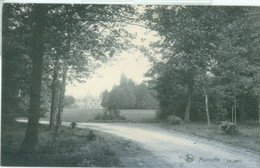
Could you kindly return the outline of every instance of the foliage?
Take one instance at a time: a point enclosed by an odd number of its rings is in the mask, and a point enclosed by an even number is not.
[[[118,86],[114,86],[113,89],[109,92],[106,90],[102,93],[101,98],[102,96],[102,101],[101,105],[106,108],[111,109],[155,109],[157,106],[156,93],[154,90],[150,90],[149,86],[145,85],[144,83],[137,85],[130,79],[127,79],[127,78],[123,73],[120,80],[120,85]]]
[[[153,66],[147,75],[153,78],[158,96],[160,107],[158,118],[165,118],[169,115],[173,114],[185,119],[187,115],[193,120],[205,120],[205,107],[204,98],[206,92],[208,96],[208,103],[210,116],[216,120],[227,119],[231,110],[231,106],[235,96],[243,94],[254,95],[259,88],[259,84],[255,82],[259,69],[259,59],[256,59],[256,49],[259,53],[259,47],[251,48],[258,44],[259,37],[259,27],[259,23],[252,23],[253,19],[259,18],[259,8],[249,7],[209,7],[187,6],[183,7],[177,6],[157,6],[155,7],[147,7],[146,12],[143,17],[148,20],[147,25],[149,28],[158,32],[159,40],[150,46],[154,48],[154,56],[149,56],[153,62]],[[254,63],[250,60],[253,58],[257,61]],[[159,59],[158,54],[162,56]],[[243,27],[240,23],[243,22]]]
[[[4,69],[4,77],[8,76],[10,79],[4,83],[4,88],[9,96],[4,97],[6,105],[4,107],[4,117],[8,118],[11,115],[12,120],[19,111],[19,102],[24,99],[21,95],[30,96],[29,115],[29,123],[22,149],[34,152],[37,142],[37,132],[38,118],[39,114],[48,108],[53,107],[51,110],[52,121],[54,121],[56,106],[58,107],[57,124],[57,129],[61,122],[61,116],[63,109],[66,80],[70,81],[77,80],[82,83],[82,79],[88,77],[99,64],[107,60],[128,47],[125,42],[126,38],[132,38],[133,36],[123,29],[125,21],[129,19],[135,11],[132,6],[108,5],[72,5],[54,4],[50,5],[46,4],[3,4],[4,15],[3,24],[3,54],[4,60],[9,59],[15,63],[7,61],[7,65]],[[8,69],[19,64],[22,59],[22,66],[8,75]],[[59,82],[62,75],[62,81],[59,89],[55,83]],[[60,90],[59,101],[57,98],[58,89]],[[32,79],[27,80],[27,76],[32,76]],[[15,51],[13,54],[7,51]],[[16,55],[12,59],[10,55]],[[53,70],[53,76],[49,74]],[[18,83],[9,85],[15,81]],[[25,110],[29,107],[25,105]],[[25,74],[25,80],[22,78]],[[57,105],[53,106],[54,102]]]
[[[120,110],[114,109],[106,109],[102,112],[104,113],[97,113],[95,116],[94,120],[117,120],[115,121],[125,120],[125,117],[120,114]]]
[[[87,139],[90,141],[95,141],[96,140],[96,136],[93,131],[94,130],[90,130],[87,135]]]
[[[114,167],[118,167],[120,163],[117,155],[112,149],[111,142],[113,145],[113,142],[105,141],[102,134],[96,134],[96,140],[94,141],[88,139],[88,135],[91,130],[85,129],[76,129],[72,131],[69,127],[61,127],[61,134],[57,136],[55,142],[50,134],[49,130],[47,125],[39,125],[39,142],[36,150],[33,155],[26,155],[19,152],[19,147],[23,137],[26,128],[26,124],[22,123],[17,123],[1,131],[2,138],[1,143],[2,143],[1,154],[1,166],[21,166],[25,167],[29,166],[38,167],[36,166],[49,167],[77,167],[81,164],[85,164],[85,166],[105,167],[106,166]],[[91,166],[84,162],[84,160],[91,162]]]
[[[65,96],[64,105],[66,107],[71,107],[71,105],[75,103],[75,100],[73,96]]]
[[[168,122],[172,125],[182,125],[183,124],[183,120],[181,118],[174,115],[171,115],[167,117]]]
[[[3,75],[3,113],[4,121],[7,121],[6,116],[10,116],[14,117],[19,116],[27,116],[28,114],[30,95],[30,88],[32,80],[31,78],[32,60],[33,30],[32,32],[33,27],[32,18],[33,20],[32,11],[32,5],[20,4],[8,4],[8,3],[3,6],[3,13],[4,17],[3,22]],[[41,106],[41,116],[45,114],[50,99],[44,95],[49,94],[48,81],[49,80],[45,80],[42,84],[43,85],[42,90],[41,102],[43,103]],[[42,78],[46,79],[46,75]]]
[[[219,126],[219,123],[213,123],[209,126],[207,125],[205,121],[203,122],[191,122],[187,123],[186,121],[183,125],[176,125],[174,126],[167,124],[160,125],[168,130],[170,129],[187,134],[209,139],[212,140],[217,141],[230,145],[230,144],[252,150],[257,152],[260,150],[259,141],[260,137],[258,124],[255,120],[254,123],[240,125],[239,130],[239,134],[238,134],[234,136],[228,136],[227,134],[223,134],[223,133]]]
[[[237,134],[239,130],[239,126],[238,126],[234,123],[227,121],[222,121],[220,125],[220,127],[223,133],[231,135],[236,134]]]
[[[71,125],[72,129],[75,129],[77,127],[77,123],[74,121],[70,123],[72,124]]]

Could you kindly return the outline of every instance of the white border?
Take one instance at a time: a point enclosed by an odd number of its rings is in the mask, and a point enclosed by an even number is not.
[[[156,5],[207,5],[228,6],[260,6],[260,1],[258,0],[0,0],[0,3],[45,3],[66,4],[72,4],[70,3],[77,4],[137,4]]]

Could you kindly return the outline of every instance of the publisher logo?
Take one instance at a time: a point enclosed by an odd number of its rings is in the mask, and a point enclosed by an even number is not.
[[[190,154],[187,154],[185,157],[185,161],[189,163],[190,163],[194,160],[194,156]]]

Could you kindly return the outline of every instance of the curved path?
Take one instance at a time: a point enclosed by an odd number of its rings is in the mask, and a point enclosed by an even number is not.
[[[238,147],[237,148],[225,145],[216,141],[212,141],[202,138],[191,136],[177,132],[173,131],[169,131],[161,128],[153,124],[146,124],[124,123],[78,123],[76,127],[92,129],[108,133],[119,136],[126,139],[139,143],[142,147],[151,152],[158,158],[166,162],[167,167],[186,168],[184,167],[191,168],[260,168],[260,157],[259,153],[248,151],[246,149]],[[70,122],[63,122],[63,126],[70,126]],[[50,122],[44,121],[39,122],[43,124],[47,124]],[[28,122],[25,120],[17,120],[23,122]]]
[[[231,147],[217,142],[206,140],[206,139],[189,136],[176,132],[168,131],[159,127],[155,125],[149,124],[107,123],[79,123],[77,127],[85,128],[89,128],[108,133],[112,134],[137,142],[144,148],[150,151],[159,158],[165,160],[172,167],[179,167],[202,168],[225,168],[260,168],[260,157],[258,154],[247,151],[244,149]]]

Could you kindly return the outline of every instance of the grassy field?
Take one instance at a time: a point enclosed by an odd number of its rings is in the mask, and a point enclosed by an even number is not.
[[[87,122],[94,121],[95,116],[99,113],[103,113],[103,109],[64,109],[64,112],[62,116],[62,120],[64,121],[71,122],[75,121],[76,122]],[[121,110],[121,114],[126,117],[126,121],[133,122],[146,122],[153,121],[155,118],[155,110]],[[47,119],[46,117],[45,120],[48,120],[49,117],[47,115]]]
[[[156,114],[155,110],[121,110],[121,114],[126,117],[126,120],[134,122],[147,122],[155,120]]]
[[[100,109],[65,109],[62,118],[63,116],[63,121],[67,121],[69,122],[73,121],[78,122],[84,122],[93,121],[95,116],[98,113],[100,113],[104,110]]]
[[[228,135],[223,133],[220,128],[219,125],[215,124],[210,125],[210,126],[206,125],[206,123],[196,122],[192,122],[190,123],[185,123],[182,125],[171,125],[163,123],[162,122],[161,127],[171,130],[173,130],[189,134],[190,135],[194,135],[214,140],[229,144],[236,146],[240,146],[254,151],[260,152],[260,136],[259,129],[258,125],[242,124],[239,125],[239,133],[234,135]]]

